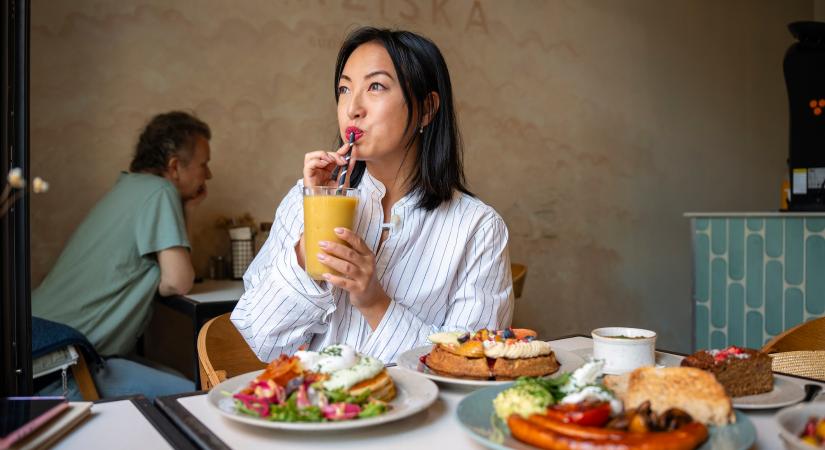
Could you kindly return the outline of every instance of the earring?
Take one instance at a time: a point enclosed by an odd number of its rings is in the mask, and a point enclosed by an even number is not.
[[[423,134],[424,127],[422,126],[420,129],[419,133],[422,134]]]

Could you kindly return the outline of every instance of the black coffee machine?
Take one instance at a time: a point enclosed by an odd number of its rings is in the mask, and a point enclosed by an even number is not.
[[[787,51],[784,60],[784,72],[788,94],[790,115],[789,166],[790,191],[791,195],[788,204],[788,211],[825,211],[825,23],[806,21],[790,23],[788,27],[791,33],[797,40]]]

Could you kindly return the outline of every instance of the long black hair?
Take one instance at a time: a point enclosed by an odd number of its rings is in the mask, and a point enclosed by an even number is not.
[[[421,134],[414,130],[406,147],[411,148],[417,135],[420,139],[417,160],[409,181],[410,192],[420,195],[417,206],[430,211],[452,198],[454,189],[472,195],[466,187],[462,161],[462,143],[457,123],[448,68],[440,51],[432,41],[415,33],[370,27],[363,27],[350,32],[339,50],[335,69],[334,86],[336,104],[339,97],[338,87],[345,64],[350,56],[360,45],[371,42],[380,43],[387,51],[392,61],[402,88],[408,112],[406,129],[421,127],[423,116],[427,111],[429,94],[434,91],[439,97],[439,107]],[[365,161],[357,161],[351,176],[351,186],[357,187],[366,169]],[[339,134],[337,146],[344,145]]]

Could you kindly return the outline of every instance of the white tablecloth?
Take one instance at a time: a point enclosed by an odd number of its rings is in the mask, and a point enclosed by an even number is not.
[[[136,450],[155,449],[160,450],[172,448],[166,440],[146,418],[143,414],[131,400],[122,400],[92,404],[91,416],[74,428],[52,448],[56,450],[78,450],[101,449]]]

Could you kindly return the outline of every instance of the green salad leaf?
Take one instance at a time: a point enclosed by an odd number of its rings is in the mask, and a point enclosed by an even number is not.
[[[321,422],[325,420],[322,414],[321,409],[317,406],[310,406],[303,408],[297,408],[297,393],[292,393],[286,402],[281,405],[271,405],[270,409],[271,413],[269,420],[273,421],[296,422]]]
[[[539,387],[550,394],[553,399],[553,403],[560,401],[560,400],[567,395],[560,389],[569,381],[571,374],[566,372],[554,378],[521,377],[516,380],[515,386],[523,386],[530,387],[534,386]]]
[[[362,406],[362,410],[358,415],[359,418],[366,418],[378,416],[382,414],[388,410],[386,403],[378,401],[374,401]]]
[[[368,401],[371,391],[367,390],[356,396],[351,395],[342,389],[337,389],[333,390],[325,390],[323,391],[330,403],[353,403],[361,406]]]

